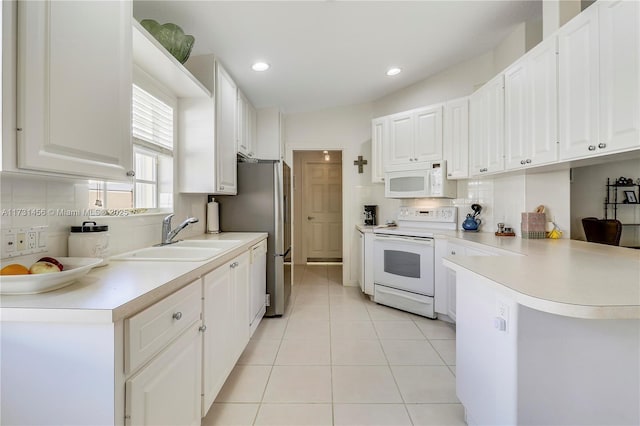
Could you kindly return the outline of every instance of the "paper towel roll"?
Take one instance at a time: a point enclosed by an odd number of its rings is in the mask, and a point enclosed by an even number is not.
[[[212,201],[207,204],[207,233],[220,233],[219,226],[219,205],[213,198]]]

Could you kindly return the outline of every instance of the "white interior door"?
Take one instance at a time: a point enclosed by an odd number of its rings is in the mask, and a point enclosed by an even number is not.
[[[342,261],[342,188],[341,163],[333,163],[307,162],[304,166],[304,216],[305,226],[304,235],[307,261]]]

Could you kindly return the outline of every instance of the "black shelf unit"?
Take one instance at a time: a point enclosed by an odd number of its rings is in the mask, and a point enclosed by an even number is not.
[[[640,184],[630,183],[632,184],[625,184],[611,183],[610,178],[607,178],[606,191],[606,196],[604,204],[604,219],[617,219],[618,210],[618,206],[622,205],[631,206],[640,206],[638,203],[627,203],[618,201],[618,197],[619,189],[624,188],[630,188],[636,193],[636,200],[640,195]],[[640,223],[623,223],[622,226],[640,226]]]

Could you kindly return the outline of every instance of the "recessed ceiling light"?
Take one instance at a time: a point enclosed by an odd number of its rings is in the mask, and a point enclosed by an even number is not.
[[[263,62],[257,62],[252,65],[252,69],[255,71],[265,71],[269,69],[270,67],[271,66],[267,63]]]
[[[387,77],[388,76],[393,76],[397,75],[403,71],[399,68],[395,67],[391,68],[386,72]]]

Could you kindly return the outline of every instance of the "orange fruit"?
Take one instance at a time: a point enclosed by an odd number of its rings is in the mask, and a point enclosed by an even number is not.
[[[18,264],[11,264],[6,266],[0,270],[0,275],[22,275],[29,274],[29,269],[22,265]]]

